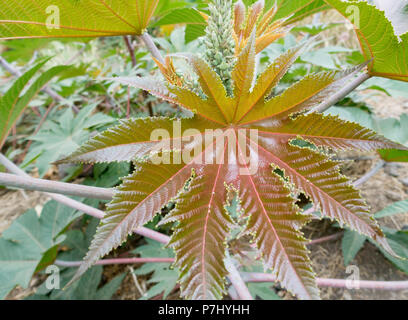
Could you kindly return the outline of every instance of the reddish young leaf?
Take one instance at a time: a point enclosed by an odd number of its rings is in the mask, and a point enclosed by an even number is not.
[[[196,171],[196,175],[190,185],[189,190],[185,192],[178,198],[176,208],[160,223],[178,222],[169,245],[176,250],[176,265],[180,270],[180,280],[182,295],[190,299],[221,299],[224,292],[224,279],[227,274],[224,262],[226,247],[226,242],[232,222],[224,207],[226,190],[224,185],[226,175],[229,169],[226,164],[214,164],[203,167]]]
[[[221,298],[224,292],[224,279],[226,272],[223,260],[232,219],[223,208],[228,198],[225,186],[239,191],[244,215],[249,220],[243,231],[252,236],[265,261],[265,266],[272,269],[283,286],[299,297],[305,299],[317,299],[319,296],[305,246],[306,242],[300,229],[308,220],[308,216],[301,214],[295,204],[294,191],[304,191],[316,205],[320,205],[323,215],[366,235],[379,242],[389,253],[393,253],[367,206],[357,190],[352,187],[349,180],[339,173],[338,164],[330,160],[326,154],[319,151],[321,147],[339,150],[354,148],[365,150],[406,148],[356,124],[317,114],[301,115],[334,93],[356,74],[364,65],[348,70],[310,75],[278,96],[271,96],[273,89],[298,56],[301,48],[296,48],[284,54],[261,75],[253,87],[256,42],[253,36],[238,58],[233,75],[235,88],[233,97],[228,97],[219,77],[202,59],[191,55],[183,55],[192,65],[198,76],[204,98],[197,95],[193,90],[172,81],[164,88],[146,87],[146,82],[140,77],[133,81],[117,80],[147,90],[196,113],[194,117],[176,122],[170,119],[131,120],[93,139],[65,161],[128,161],[142,155],[147,162],[137,162],[135,174],[125,179],[100,226],[77,277],[98,259],[123,242],[131,231],[151,220],[159,209],[173,199],[177,208],[165,217],[163,223],[177,222],[170,244],[177,253],[176,265],[181,269],[180,280],[183,297],[197,299]],[[173,132],[161,140],[148,135],[159,127]],[[171,155],[169,164],[152,164],[159,151],[160,156]],[[304,140],[311,148],[295,146],[294,140]],[[182,133],[172,131],[173,122],[181,126]],[[277,168],[285,175],[281,178],[274,172]],[[171,143],[159,148],[163,141]]]

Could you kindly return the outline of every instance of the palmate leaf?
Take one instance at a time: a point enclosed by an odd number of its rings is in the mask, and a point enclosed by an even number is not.
[[[312,114],[297,116],[296,121],[288,120],[284,121],[284,125],[280,124],[278,125],[270,124],[269,126],[252,124],[251,128],[257,128],[260,135],[267,137],[275,137],[279,143],[286,143],[300,135],[305,139],[317,146],[322,147],[327,147],[339,151],[343,151],[351,149],[355,149],[363,151],[369,151],[381,148],[385,143],[390,147],[394,146],[400,149],[400,145],[389,140],[369,129],[365,128],[360,125],[355,123],[351,123],[329,115],[326,116],[319,114],[312,113]]]
[[[35,210],[31,209],[15,220],[9,228],[3,232],[0,242],[0,299],[2,299],[17,285],[27,288],[34,273],[42,267],[41,263],[50,264],[56,259],[53,255],[47,257],[46,253],[61,243],[65,238],[60,236],[61,232],[73,221],[80,215],[73,209],[67,207],[54,201],[51,201],[45,204],[39,218]],[[45,258],[49,258],[48,262]]]
[[[227,273],[223,260],[226,250],[225,245],[229,232],[229,228],[232,224],[232,220],[224,208],[226,190],[224,184],[226,174],[228,170],[227,166],[223,164],[206,166],[202,171],[197,172],[187,192],[183,193],[178,199],[176,209],[169,214],[161,223],[178,222],[169,245],[175,248],[177,254],[176,263],[180,270],[180,282],[183,295],[190,299],[221,299],[224,292],[224,279]]]
[[[94,37],[128,35],[139,35],[143,33],[153,15],[159,0],[90,0],[84,1],[62,0],[8,0],[2,2],[0,9],[0,39],[43,38],[63,38]]]
[[[139,165],[135,172],[123,180],[123,184],[119,187],[113,200],[109,205],[105,216],[101,221],[84,262],[80,267],[73,281],[77,278],[101,257],[105,255],[115,248],[122,244],[125,239],[138,227],[143,225],[152,220],[156,213],[173,198],[176,197],[179,191],[190,177],[192,168],[191,164],[187,165],[155,165],[148,162]]]
[[[404,201],[399,201],[392,204],[380,211],[375,214],[375,218],[379,219],[380,218],[388,217],[393,215],[407,213],[408,211],[408,200],[402,200]]]
[[[145,276],[150,275],[148,282],[150,284],[154,284],[148,290],[140,299],[144,300],[152,298],[163,293],[163,299],[166,299],[169,294],[174,290],[177,284],[178,276],[178,270],[175,268],[171,268],[171,264],[161,263],[156,264],[152,263],[150,264],[145,264],[133,271],[137,275],[141,275]],[[145,239],[146,245],[138,246],[132,253],[138,254],[142,257],[147,258],[155,257],[170,258],[174,258],[174,251],[170,248],[164,248],[163,244],[162,244],[150,239]]]
[[[173,145],[180,144],[180,147],[189,142],[190,139],[196,136],[204,135],[206,129],[216,129],[221,127],[217,124],[197,116],[192,119],[184,119],[171,121],[167,118],[161,117],[123,120],[121,124],[99,134],[85,144],[75,152],[68,157],[57,162],[58,163],[67,163],[71,162],[84,163],[110,162],[114,159],[114,161],[132,161],[137,157],[141,158],[154,150],[158,143],[162,143],[167,141]],[[152,133],[157,130],[157,139],[152,139]],[[161,136],[159,132],[165,132],[169,134],[168,137]],[[194,129],[197,131],[191,133],[184,131],[190,129]],[[181,128],[183,132],[173,128]]]
[[[306,299],[315,299],[319,297],[307,253],[306,242],[299,229],[307,222],[309,217],[298,213],[299,208],[295,204],[295,200],[290,196],[290,192],[282,178],[273,172],[267,161],[261,171],[264,174],[245,175],[241,176],[240,180],[242,192],[239,197],[243,200],[242,207],[250,218],[246,228],[248,233],[252,234],[263,256],[266,268],[271,268],[276,272],[278,281],[287,289]],[[239,156],[243,155],[242,150],[238,149]]]
[[[342,248],[344,263],[345,266],[348,266],[355,257],[364,245],[366,238],[365,236],[358,233],[354,231],[348,230],[346,230],[342,239]]]
[[[363,65],[343,71],[331,71],[314,74],[308,76],[296,83],[280,95],[274,97],[266,102],[262,101],[250,107],[242,116],[236,118],[241,125],[268,122],[273,116],[273,119],[284,119],[293,114],[307,110],[325,100],[324,99],[333,94],[343,87],[345,83],[364,67]]]
[[[80,146],[89,139],[91,131],[105,125],[113,123],[115,119],[101,113],[92,114],[99,103],[94,103],[87,106],[84,105],[79,112],[75,115],[71,108],[67,108],[59,117],[52,120],[46,121],[44,127],[36,134],[29,139],[34,142],[30,147],[29,151],[25,159],[25,164],[35,161],[35,165],[38,169],[39,177],[43,177],[49,169],[51,163],[59,159],[64,154],[68,152],[73,152]]]
[[[400,143],[404,145],[408,145],[408,130],[406,129],[408,125],[408,114],[402,114],[399,120],[394,118],[384,119],[379,119],[374,123],[377,130],[389,138]],[[395,149],[389,149],[387,150],[379,150],[379,153],[383,160],[390,162],[408,162],[408,151],[399,150]]]
[[[57,66],[52,68],[40,75],[36,81],[30,85],[28,89],[29,82],[44,65],[48,61],[46,60],[39,63],[22,75],[4,95],[4,96],[0,98],[0,150],[3,145],[10,131],[25,109],[31,101],[46,84],[54,77],[60,73],[70,68],[70,66]]]
[[[355,27],[356,34],[359,40],[362,51],[366,60],[373,59],[369,66],[369,71],[371,75],[404,81],[408,81],[408,65],[407,61],[408,51],[408,33],[401,35],[400,40],[395,34],[394,29],[391,23],[386,17],[383,11],[363,1],[351,1],[343,2],[339,0],[323,0],[327,3],[340,12],[346,18],[352,22]],[[354,16],[354,12],[359,13]],[[354,8],[358,10],[349,10]]]
[[[296,48],[283,55],[259,77],[252,91],[250,85],[255,77],[254,70],[255,40],[253,36],[239,57],[233,73],[235,89],[233,97],[228,97],[219,76],[199,57],[184,55],[198,76],[204,99],[188,89],[168,83],[166,89],[147,86],[143,78],[136,78],[132,81],[121,79],[117,81],[144,89],[194,112],[194,118],[178,120],[187,139],[182,139],[171,131],[173,120],[162,118],[129,120],[91,140],[81,149],[64,161],[130,161],[143,155],[149,160],[135,163],[135,172],[124,180],[99,227],[87,256],[76,277],[80,276],[95,261],[126,240],[127,235],[153,218],[158,211],[171,200],[176,201],[176,209],[165,217],[163,222],[177,222],[170,244],[175,248],[183,297],[191,298],[219,298],[223,296],[226,272],[223,260],[226,241],[232,221],[224,207],[228,202],[228,190],[238,190],[245,217],[249,219],[242,232],[252,236],[263,257],[266,267],[272,269],[283,286],[302,299],[317,299],[319,295],[305,247],[306,242],[300,229],[309,219],[295,205],[294,191],[304,191],[316,205],[320,205],[323,217],[329,217],[377,241],[384,249],[393,254],[383,234],[358,191],[351,186],[351,182],[339,173],[338,163],[330,160],[318,147],[340,150],[351,148],[366,150],[406,148],[356,124],[316,114],[300,115],[335,92],[364,67],[360,66],[349,70],[311,75],[278,96],[272,96],[274,87],[296,59],[301,49]],[[173,142],[159,149],[153,148],[162,142],[148,135],[159,127],[170,131],[164,140]],[[311,147],[299,147],[292,142],[303,138]],[[217,138],[209,141],[210,134],[205,129],[218,130]],[[157,164],[154,160],[158,155],[169,164]],[[180,154],[194,154],[180,162]],[[278,168],[284,175],[283,179],[274,173]]]
[[[193,8],[177,8],[166,14],[153,24],[154,27],[160,26],[184,23],[194,25],[201,25],[199,24],[205,25],[206,21],[202,14],[197,10]]]
[[[276,4],[278,8],[277,13],[274,19],[279,19],[289,17],[285,22],[285,24],[291,24],[297,21],[299,21],[315,13],[330,9],[330,6],[325,3],[324,0],[277,0]]]

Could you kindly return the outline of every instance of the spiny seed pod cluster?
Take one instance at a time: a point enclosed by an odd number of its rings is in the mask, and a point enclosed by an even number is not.
[[[220,77],[227,91],[227,95],[232,95],[233,87],[231,75],[236,59],[234,55],[235,51],[235,41],[233,36],[234,30],[234,25],[232,13],[232,0],[212,0],[212,3],[209,4],[210,16],[208,20],[208,25],[206,29],[206,35],[203,39],[203,43],[206,49],[204,55],[205,60],[209,63]]]

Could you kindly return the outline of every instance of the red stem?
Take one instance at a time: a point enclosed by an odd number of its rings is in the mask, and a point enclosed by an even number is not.
[[[392,290],[403,290],[408,289],[408,281],[377,281],[361,280],[333,279],[317,278],[316,281],[317,285],[321,287],[333,287],[337,288],[360,289]],[[129,264],[146,263],[174,263],[174,258],[118,258],[116,259],[106,259],[96,262],[96,265]],[[276,278],[271,274],[257,273],[244,273],[240,273],[242,278],[245,282],[259,283],[266,282],[277,282]],[[70,267],[77,267],[83,262],[79,261],[66,261],[56,260],[55,264],[59,266]],[[229,265],[230,273],[229,277],[234,284],[234,288],[238,287],[242,289],[243,287],[239,277],[234,277],[235,270],[231,270]],[[245,290],[239,290],[241,299],[250,299],[249,293],[245,295],[242,294]]]
[[[173,263],[175,259],[171,258],[119,258],[115,259],[104,259],[96,262],[95,265],[107,265],[130,264],[153,263]],[[56,260],[54,265],[65,267],[78,267],[84,262],[82,261],[68,261]]]
[[[321,238],[315,239],[309,242],[308,245],[313,245],[325,242],[339,239],[343,234],[343,232],[339,232],[332,235],[326,236]]]
[[[133,46],[132,45],[129,36],[125,36],[123,37],[127,48],[129,52],[131,59],[133,68],[134,67],[136,67],[137,63]]]
[[[403,290],[408,289],[408,281],[378,281],[358,280],[334,279],[327,279],[317,278],[316,281],[317,285],[321,287],[334,287],[338,288],[359,289],[366,289],[389,290]],[[242,273],[243,279],[247,282],[253,282],[257,283],[264,282],[276,282],[276,278],[272,274],[256,273]]]

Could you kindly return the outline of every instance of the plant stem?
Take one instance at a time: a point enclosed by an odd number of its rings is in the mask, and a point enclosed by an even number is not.
[[[131,42],[131,40],[130,36],[123,36],[126,46],[129,52],[130,58],[131,56],[132,66],[135,67],[136,67],[137,63],[135,55],[135,52],[133,46]]]
[[[89,215],[95,217],[99,219],[103,218],[105,214],[103,211],[74,200],[68,197],[61,195],[49,193],[45,193],[49,196],[56,201]],[[142,236],[144,236],[162,243],[167,244],[170,238],[167,236],[160,233],[144,227],[139,228],[134,230],[134,232]],[[8,171],[20,176],[27,177],[31,177],[18,167],[4,156],[5,155],[0,154],[0,162]]]
[[[8,183],[9,186],[19,187],[30,190],[49,191],[58,191],[64,194],[102,199],[111,199],[113,194],[112,190],[75,185],[32,178],[2,155],[0,153],[0,162],[10,171],[22,177],[13,177],[7,174],[0,174],[0,184]],[[226,267],[229,273],[228,277],[235,289],[240,299],[249,300],[253,299],[244,281],[244,279],[248,282],[261,282],[276,281],[270,274],[245,274],[243,279],[230,258],[226,258]],[[370,77],[367,73],[361,75],[331,98],[327,101],[316,107],[313,111],[318,112],[323,112],[347,95]],[[64,196],[50,193],[46,193],[52,198],[57,201],[95,217],[100,219],[104,217],[104,212]],[[154,262],[169,263],[173,262],[173,258],[123,258],[121,259],[107,259],[98,261],[96,264],[102,265],[113,264],[128,264]],[[408,288],[408,281],[390,282],[360,281],[360,287],[394,290],[397,288],[403,289]],[[148,33],[145,33],[139,37],[145,44],[150,53],[161,63],[165,64],[163,57]],[[141,235],[158,241],[165,244],[169,242],[169,237],[149,229],[142,227],[134,231]],[[318,285],[323,286],[346,287],[346,280],[336,279],[317,279]],[[22,74],[10,65],[0,56],[0,64],[13,74],[19,76]],[[56,265],[71,267],[78,266],[83,262],[79,261],[65,261],[55,260]],[[59,101],[65,100],[49,88],[45,88],[43,91],[50,95],[54,100]],[[135,58],[133,49],[128,38],[125,36],[125,42],[131,54],[132,63],[135,67]],[[374,172],[367,180],[376,173]]]
[[[107,259],[101,260],[96,262],[95,265],[109,265],[130,264],[153,263],[173,263],[175,259],[171,258],[121,258],[119,259]],[[70,261],[56,260],[54,263],[55,265],[65,267],[78,267],[84,262],[82,261]]]
[[[57,201],[94,217],[102,219],[104,215],[104,212],[69,198],[65,196],[47,193],[52,198]],[[236,266],[232,266],[229,277],[233,285],[242,299],[249,299],[250,295],[248,290],[235,267]],[[143,227],[134,230],[134,232],[140,235],[157,241],[164,244],[168,243],[170,239],[169,237],[153,230]],[[5,155],[0,154],[0,163],[4,165],[6,169],[13,173],[21,176],[27,179],[40,180],[38,179],[33,179],[4,156]],[[98,262],[104,264],[133,263],[137,263],[128,261],[136,261],[138,260],[120,259],[110,260],[103,260],[103,262]]]
[[[389,290],[403,290],[408,289],[408,281],[373,281],[363,280],[353,281],[341,279],[327,279],[317,278],[316,281],[317,285],[321,287],[334,287],[338,288],[361,289],[366,289]],[[253,282],[257,283],[262,282],[276,282],[276,278],[272,274],[256,273],[242,273],[243,279],[247,282]]]
[[[365,183],[371,178],[386,165],[386,162],[382,160],[381,160],[368,172],[360,178],[353,183],[354,186],[359,186]]]
[[[371,77],[372,76],[367,73],[362,73],[364,74],[361,74],[337,93],[332,96],[327,100],[322,103],[311,110],[311,112],[319,112],[321,113],[325,111],[345,97],[349,94],[360,85]]]
[[[333,279],[317,278],[316,281],[318,286],[325,287],[348,288],[348,285],[355,285],[349,289],[366,289],[389,290],[403,290],[408,289],[408,281],[375,281],[363,280],[355,281],[351,284],[347,280],[341,279]],[[240,274],[229,258],[226,258],[226,264],[227,268],[230,273],[228,277],[233,284],[239,295],[239,299],[251,300],[252,298],[244,282],[260,283],[265,282],[276,282],[276,278],[272,274],[258,273],[248,273],[244,272]],[[174,263],[174,258],[118,258],[116,259],[107,259],[101,260],[95,263],[97,265],[111,265],[126,264],[149,263]],[[56,260],[54,265],[66,267],[77,267],[81,265],[82,261],[68,261]]]
[[[308,243],[308,245],[313,245],[318,244],[329,241],[336,240],[341,237],[344,233],[345,232],[339,232],[325,237],[324,237],[316,239],[313,240]]]
[[[32,178],[32,177],[17,176],[13,174],[0,173],[0,185],[28,190],[62,194],[71,196],[75,196],[96,199],[107,200],[111,200],[114,194],[113,189],[101,188],[81,185],[41,179]]]
[[[165,62],[162,55],[161,54],[150,35],[147,33],[145,33],[138,37],[144,42],[144,43],[151,54],[154,58],[164,65],[165,65]]]
[[[248,288],[245,283],[239,272],[235,266],[231,258],[228,256],[225,260],[225,266],[229,273],[228,277],[235,289],[238,295],[241,300],[253,300],[253,298],[250,293]]]
[[[135,232],[140,235],[154,240],[163,244],[168,244],[170,240],[170,237],[145,227],[141,227],[137,229],[136,228]]]

